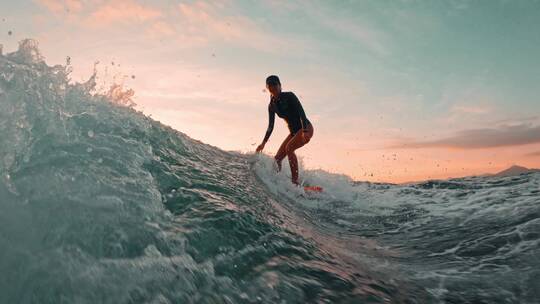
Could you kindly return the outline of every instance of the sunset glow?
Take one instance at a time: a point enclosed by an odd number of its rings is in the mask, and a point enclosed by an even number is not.
[[[540,63],[540,37],[537,33],[540,6],[538,2],[491,2],[447,1],[443,2],[373,1],[343,2],[319,1],[234,1],[36,0],[0,4],[0,41],[4,53],[13,51],[24,37],[37,40],[48,64],[64,64],[69,55],[74,71],[71,77],[77,82],[91,76],[95,61],[103,83],[120,82],[135,91],[136,108],[191,137],[226,150],[253,152],[262,139],[268,122],[267,106],[270,99],[263,80],[270,74],[280,75],[284,91],[293,91],[299,98],[314,128],[313,140],[297,152],[307,170],[319,168],[348,175],[357,180],[402,182],[494,173],[516,164],[528,167],[540,167]],[[288,132],[284,122],[278,118],[274,132],[263,152],[273,155]]]

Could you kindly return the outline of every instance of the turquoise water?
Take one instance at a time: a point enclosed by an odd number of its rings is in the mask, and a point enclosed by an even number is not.
[[[403,185],[376,184],[352,181],[349,177],[316,170],[301,170],[305,181],[325,187],[326,193],[307,195],[289,184],[289,172],[273,173],[272,159],[268,156],[227,152],[195,140],[101,94],[95,93],[94,77],[85,83],[69,82],[69,66],[47,66],[33,41],[28,40],[15,52],[0,56],[0,274],[0,303],[539,303],[540,292],[540,174],[531,174],[503,178],[477,177]]]

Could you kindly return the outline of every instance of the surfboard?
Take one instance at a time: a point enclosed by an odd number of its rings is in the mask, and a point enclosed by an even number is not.
[[[304,186],[305,193],[306,192],[322,192],[323,190],[323,188],[319,186]]]

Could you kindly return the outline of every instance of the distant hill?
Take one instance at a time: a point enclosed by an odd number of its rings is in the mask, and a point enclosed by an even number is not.
[[[492,176],[499,177],[510,176],[519,175],[524,173],[535,172],[540,172],[540,169],[535,169],[514,165],[509,168],[492,175]]]

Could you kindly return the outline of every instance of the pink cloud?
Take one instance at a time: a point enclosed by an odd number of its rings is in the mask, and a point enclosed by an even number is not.
[[[471,105],[454,105],[456,106],[452,107],[452,112],[468,114],[485,114],[491,112],[491,108],[487,106]]]
[[[83,3],[78,0],[34,0],[39,4],[46,8],[48,10],[53,13],[58,14],[66,12],[77,12],[81,11],[83,7]]]
[[[536,126],[528,124],[523,124],[514,126],[505,126],[496,128],[468,129],[460,131],[449,137],[428,141],[413,141],[402,143],[391,148],[446,148],[469,149],[495,148],[502,147],[517,146],[540,143],[540,126]]]
[[[62,13],[64,10],[65,9],[63,4],[62,2],[64,1],[54,0],[36,0],[37,3],[43,6],[51,12],[56,13]]]
[[[539,157],[540,155],[540,151],[536,151],[534,152],[528,153],[524,156],[535,157]]]
[[[155,8],[142,5],[132,0],[117,0],[111,1],[100,7],[89,15],[86,21],[89,25],[96,26],[105,26],[114,23],[140,23],[155,20],[162,16],[162,12]]]
[[[172,26],[165,22],[161,21],[156,21],[158,22],[153,23],[146,31],[149,36],[154,37],[166,37],[174,35],[176,32],[174,28]]]
[[[70,11],[77,12],[81,11],[83,6],[81,1],[77,0],[64,0],[66,6],[69,10]]]
[[[120,25],[137,25],[138,31],[146,34],[148,38],[170,38],[179,43],[184,47],[199,47],[207,45],[211,42],[224,42],[246,47],[272,52],[300,48],[305,49],[305,45],[300,46],[298,40],[290,39],[283,35],[279,36],[267,31],[258,23],[246,16],[234,14],[233,3],[225,0],[209,2],[199,1],[177,4],[175,9],[165,11],[154,5],[141,3],[136,0],[34,0],[40,5],[44,7],[50,12],[61,17],[68,23],[93,30],[106,27],[112,30],[125,30]]]
[[[34,0],[40,5],[44,7],[50,12],[57,15],[64,13],[70,13],[66,17],[68,21],[94,27],[108,26],[114,23],[140,23],[159,19],[163,15],[160,10],[150,6],[140,4],[134,0],[108,0],[104,1],[96,0],[85,1],[77,0]]]

